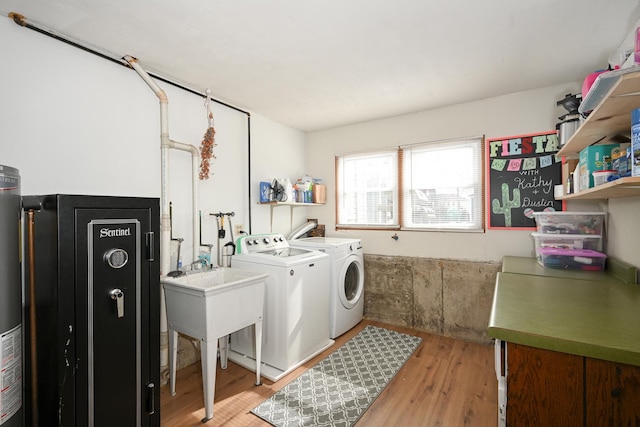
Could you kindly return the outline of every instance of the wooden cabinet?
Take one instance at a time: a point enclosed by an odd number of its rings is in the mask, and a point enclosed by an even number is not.
[[[583,148],[598,143],[619,142],[619,135],[629,136],[631,121],[631,111],[636,108],[640,108],[640,71],[621,75],[598,105],[589,115],[585,121],[558,153],[558,155],[577,158],[578,154]],[[626,177],[583,191],[562,197],[561,199],[604,199],[635,196],[640,196],[640,177]],[[565,183],[567,177],[563,177]]]
[[[507,343],[507,404],[506,417],[508,426],[633,426],[640,425],[640,367],[611,362],[516,344]]]
[[[584,387],[584,366],[581,358],[568,354],[508,343],[507,348],[507,408],[506,413],[508,426],[562,426],[566,427],[583,425],[584,411],[583,393]]]
[[[586,426],[640,426],[640,367],[627,365],[589,358],[585,358],[586,379],[585,402]]]

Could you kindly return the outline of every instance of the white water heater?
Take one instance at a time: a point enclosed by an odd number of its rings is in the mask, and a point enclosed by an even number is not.
[[[20,251],[20,236],[21,230],[20,223],[21,213],[20,178],[18,170],[11,167],[0,165],[0,348],[0,427],[18,427],[23,425],[23,380],[22,369],[23,365],[22,346],[22,307]]]

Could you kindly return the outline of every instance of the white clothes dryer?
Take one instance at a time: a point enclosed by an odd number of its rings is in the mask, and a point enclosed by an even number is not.
[[[364,299],[364,260],[361,239],[324,237],[312,237],[288,241],[289,245],[293,247],[309,249],[327,253],[330,260],[330,338],[334,339],[351,329],[363,319]]]

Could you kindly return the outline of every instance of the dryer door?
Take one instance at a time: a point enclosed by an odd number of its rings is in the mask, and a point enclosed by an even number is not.
[[[361,259],[356,255],[352,254],[347,257],[341,267],[338,277],[338,296],[343,306],[348,309],[354,308],[363,296],[364,280],[364,268]]]

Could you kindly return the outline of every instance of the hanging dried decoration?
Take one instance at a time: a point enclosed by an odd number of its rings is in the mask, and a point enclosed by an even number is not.
[[[201,158],[200,167],[199,179],[202,180],[208,179],[210,174],[210,158],[217,158],[213,152],[213,147],[218,146],[215,142],[215,133],[213,116],[210,105],[210,90],[206,88],[206,93],[205,106],[207,111],[208,127],[203,137],[200,147],[200,154]]]
[[[205,133],[200,147],[200,153],[201,157],[199,178],[202,180],[208,179],[210,174],[210,158],[217,158],[213,152],[213,148],[218,144],[215,144],[214,139],[215,132],[214,127],[210,126]]]

